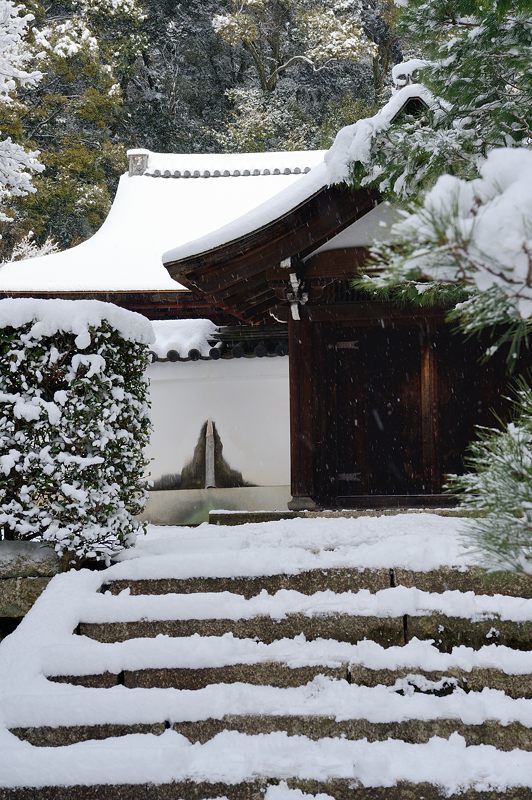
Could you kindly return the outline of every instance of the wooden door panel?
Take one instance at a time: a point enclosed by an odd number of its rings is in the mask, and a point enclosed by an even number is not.
[[[358,495],[375,495],[419,493],[430,490],[426,485],[421,430],[421,343],[420,329],[390,328],[339,330],[334,345],[335,355],[336,413],[336,495],[345,498]]]

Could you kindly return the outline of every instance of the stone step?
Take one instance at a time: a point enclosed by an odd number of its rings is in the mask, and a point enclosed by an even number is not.
[[[187,594],[201,592],[219,592],[226,591],[249,598],[265,590],[271,594],[283,589],[289,589],[309,594],[329,589],[338,593],[366,589],[373,592],[396,586],[415,587],[425,591],[440,592],[449,590],[472,591],[478,594],[491,595],[498,594],[528,598],[532,598],[532,582],[527,576],[509,572],[488,572],[478,567],[473,567],[463,571],[445,567],[427,572],[419,572],[397,568],[383,569],[318,569],[305,571],[295,574],[277,574],[249,577],[202,577],[135,580],[115,580],[104,584],[101,591],[117,594],[126,589],[133,595]]]
[[[171,729],[184,736],[192,743],[205,743],[224,731],[235,731],[249,735],[267,734],[282,731],[291,736],[304,736],[312,740],[327,738],[366,739],[371,742],[393,739],[414,743],[426,743],[434,736],[445,738],[457,733],[463,737],[468,745],[491,745],[505,751],[516,749],[532,751],[532,741],[530,729],[518,723],[504,725],[492,720],[476,725],[469,725],[453,719],[407,720],[400,722],[373,722],[363,719],[337,720],[333,717],[317,716],[230,715],[222,718],[174,723],[164,722],[151,724],[121,725],[112,724],[93,726],[20,728],[10,730],[15,736],[38,747],[61,747],[84,741],[94,741],[134,734],[145,734],[160,735],[166,730]]]
[[[460,617],[450,617],[439,614],[420,616],[380,617],[339,614],[309,616],[296,612],[278,620],[265,616],[260,616],[244,619],[189,619],[94,623],[80,623],[76,632],[95,640],[108,643],[123,641],[134,638],[152,638],[159,635],[182,637],[198,634],[202,636],[221,636],[230,633],[239,638],[249,638],[268,643],[283,638],[291,638],[303,634],[307,640],[322,638],[354,643],[367,638],[383,646],[402,645],[415,637],[419,639],[433,639],[439,650],[449,653],[453,646],[465,645],[476,649],[487,644],[501,644],[519,650],[529,650],[532,640],[532,623],[486,618],[474,621]]]
[[[115,685],[123,685],[127,688],[172,688],[188,690],[202,689],[212,684],[222,684],[242,683],[273,686],[282,688],[300,686],[304,685],[321,675],[341,680],[346,679],[349,673],[348,665],[337,667],[329,667],[320,665],[297,667],[292,667],[276,662],[250,664],[235,664],[218,667],[196,668],[168,668],[127,671],[115,674],[109,672],[98,675],[74,676],[55,676],[48,679],[56,682],[65,683],[92,688],[109,688]]]
[[[293,667],[277,662],[264,662],[247,664],[233,664],[221,667],[142,669],[117,673],[106,672],[99,674],[76,676],[65,675],[49,677],[50,681],[92,688],[109,688],[120,685],[130,688],[172,688],[186,690],[200,690],[210,685],[241,683],[287,688],[305,685],[319,675],[325,676],[339,680],[347,679],[350,684],[369,687],[394,685],[398,679],[407,679],[413,675],[422,677],[431,682],[449,681],[459,688],[469,692],[479,692],[485,688],[496,689],[514,698],[532,698],[532,682],[528,674],[512,675],[493,669],[474,669],[467,671],[456,669],[433,671],[415,667],[397,670],[373,669],[355,664],[330,667],[320,665],[300,667]]]
[[[223,797],[229,800],[264,800],[268,785],[280,783],[264,779],[247,783],[229,784],[185,781],[167,784],[73,786],[34,788],[0,789],[0,800],[218,800]],[[323,782],[304,780],[287,780],[288,785],[309,795],[325,794],[334,800],[449,800],[449,792],[432,784],[415,784],[406,782],[390,787],[376,787],[366,788],[354,785],[354,781],[345,779]],[[459,794],[459,800],[532,800],[532,789],[520,787],[507,789],[503,794],[494,790],[479,791],[468,788]]]
[[[183,579],[172,578],[145,580],[118,580],[107,583],[102,587],[102,592],[109,591],[115,595],[126,589],[133,595],[187,594],[209,592],[228,592],[250,598],[265,590],[270,594],[285,589],[295,590],[305,594],[312,594],[329,589],[338,593],[368,589],[373,592],[389,588],[393,585],[390,569],[371,570],[343,569],[307,570],[296,574],[277,574],[248,577],[198,577]]]
[[[278,620],[265,616],[259,616],[247,619],[191,619],[98,623],[80,623],[77,630],[80,634],[101,642],[109,643],[123,641],[134,638],[150,638],[160,635],[175,637],[184,637],[196,634],[203,636],[222,636],[227,633],[231,633],[238,638],[249,638],[268,643],[284,638],[291,638],[303,634],[307,640],[322,638],[354,643],[366,638],[385,646],[404,644],[403,618],[385,618],[354,616],[344,614],[315,616],[311,617],[301,614],[288,614],[285,618]]]

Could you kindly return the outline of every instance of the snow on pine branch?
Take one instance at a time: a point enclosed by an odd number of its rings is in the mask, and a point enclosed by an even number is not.
[[[353,165],[359,162],[367,168],[367,176],[361,180],[362,186],[376,179],[377,173],[372,168],[372,145],[377,134],[388,129],[397,115],[401,112],[408,100],[414,98],[421,99],[430,107],[434,101],[432,94],[421,84],[409,84],[393,94],[389,101],[372,117],[362,119],[340,130],[331,148],[324,157],[328,170],[330,184],[349,182]]]
[[[480,177],[470,181],[443,174],[424,198],[419,208],[391,228],[388,247],[376,250],[377,259],[384,259],[391,268],[389,280],[407,279],[420,275],[441,283],[463,283],[491,296],[494,292],[510,305],[521,319],[532,318],[532,151],[524,148],[502,148],[491,151],[480,168]]]

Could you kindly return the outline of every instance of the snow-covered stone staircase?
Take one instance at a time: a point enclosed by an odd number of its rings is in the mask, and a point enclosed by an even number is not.
[[[532,635],[532,581],[525,577],[486,573],[470,561],[457,536],[459,521],[426,514],[354,520],[297,520],[227,529],[205,526],[197,530],[155,529],[124,561],[101,573],[71,573],[55,578],[18,630],[0,647],[0,800],[168,798],[302,800],[302,793],[329,795],[337,800],[438,798],[461,792],[460,797],[524,799],[532,796]]]

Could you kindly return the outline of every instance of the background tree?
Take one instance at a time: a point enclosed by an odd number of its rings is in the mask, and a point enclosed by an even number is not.
[[[22,88],[35,86],[41,78],[41,74],[32,68],[32,55],[26,40],[27,31],[32,18],[30,14],[23,14],[21,9],[9,0],[0,0],[0,222],[9,222],[12,218],[7,209],[13,198],[26,196],[34,191],[32,184],[32,175],[42,169],[37,157],[38,153],[24,149],[9,136],[4,138],[7,126],[6,121],[16,109],[16,113],[22,113],[24,108],[17,95]]]
[[[35,182],[36,194],[14,205],[17,221],[5,237],[3,256],[9,254],[14,243],[33,231],[37,242],[43,242],[50,234],[62,248],[74,244],[90,235],[101,223],[106,214],[125,161],[125,148],[118,136],[123,106],[123,93],[133,69],[142,41],[141,26],[144,18],[136,0],[70,0],[45,4],[38,0],[33,0],[30,5],[35,18],[32,30],[32,47],[44,77],[38,84],[27,84],[20,94],[23,106],[13,107],[5,123],[30,147],[40,149],[45,170]]]
[[[233,0],[229,13],[214,14],[212,22],[214,29],[233,50],[245,52],[248,64],[242,84],[226,92],[233,108],[229,123],[217,139],[225,148],[238,150],[296,148],[331,145],[331,127],[335,129],[372,108],[380,97],[389,61],[398,56],[398,43],[390,27],[393,17],[392,4],[374,2],[365,4],[355,0],[328,0],[324,4],[303,0],[250,0],[244,3]]]

